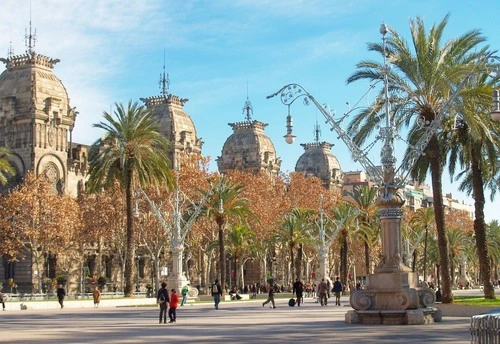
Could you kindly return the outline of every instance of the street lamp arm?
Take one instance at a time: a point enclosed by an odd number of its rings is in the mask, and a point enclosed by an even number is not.
[[[160,222],[162,226],[165,230],[167,232],[171,229],[168,223],[165,219],[161,211],[156,203],[150,199],[144,191],[140,188],[138,189],[141,195],[150,205],[153,213],[157,218]]]
[[[205,205],[209,198],[213,196],[213,192],[208,192],[202,199],[198,204],[194,205],[194,211],[190,214],[189,218],[185,223],[182,229],[181,230],[181,234],[180,236],[182,241],[184,241],[187,235],[193,224],[196,220],[203,210]]]
[[[301,97],[304,97],[304,104],[309,105],[310,100],[314,104],[324,117],[326,119],[326,123],[330,124],[332,130],[336,132],[350,151],[355,161],[359,161],[362,166],[371,179],[380,184],[383,180],[383,174],[367,156],[365,152],[354,143],[345,130],[342,129],[331,113],[323,106],[307,91],[299,84],[292,83],[284,86],[278,91],[266,97],[268,99],[272,98],[280,94],[281,102],[285,105],[289,106],[296,100]]]

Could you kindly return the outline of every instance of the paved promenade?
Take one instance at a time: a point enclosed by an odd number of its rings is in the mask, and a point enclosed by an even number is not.
[[[470,343],[470,317],[457,314],[453,316],[444,316],[442,322],[429,325],[412,326],[352,325],[344,323],[344,315],[349,308],[346,296],[342,299],[343,307],[330,306],[322,307],[308,298],[302,307],[289,307],[286,299],[278,299],[276,309],[261,306],[263,300],[221,303],[220,309],[216,311],[211,303],[203,303],[189,304],[178,309],[178,320],[176,324],[158,324],[158,307],[144,305],[148,299],[142,299],[139,306],[122,306],[112,305],[103,300],[99,309],[76,307],[78,301],[66,301],[64,310],[49,306],[45,309],[10,309],[0,313],[0,342],[11,343],[205,343],[329,343],[344,342],[367,343]]]

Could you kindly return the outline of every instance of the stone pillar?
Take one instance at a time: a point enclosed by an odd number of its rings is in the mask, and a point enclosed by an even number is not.
[[[172,268],[170,272],[167,280],[168,288],[170,289],[175,288],[179,293],[183,286],[189,283],[184,273],[182,273],[182,262],[184,247],[183,245],[177,245],[172,247],[171,246],[172,258]]]
[[[433,315],[437,309],[431,307],[435,302],[435,293],[428,288],[418,287],[418,278],[417,273],[413,273],[410,268],[403,264],[401,250],[401,225],[403,198],[396,188],[389,187],[382,191],[377,202],[382,229],[381,233],[382,243],[380,261],[374,273],[367,276],[366,290],[355,290],[350,297],[350,305],[355,309],[346,315],[346,322],[353,323],[386,324],[421,324],[433,322]]]

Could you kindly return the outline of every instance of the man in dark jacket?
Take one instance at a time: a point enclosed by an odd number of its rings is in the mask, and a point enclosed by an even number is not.
[[[218,281],[218,279],[215,279],[215,280],[211,287],[211,293],[213,297],[214,301],[215,309],[218,310],[218,306],[220,302],[220,299],[222,294],[222,290],[221,286]]]
[[[169,301],[169,296],[166,282],[162,282],[161,287],[158,291],[157,296],[157,302],[160,306],[159,323],[162,323],[162,319],[163,319],[163,323],[166,323],[167,315],[168,304],[170,300]]]
[[[66,294],[65,289],[64,289],[62,284],[59,284],[57,290],[57,296],[59,304],[61,309],[63,308],[63,304],[64,300]]]
[[[339,280],[339,277],[337,277],[336,280],[333,285],[333,291],[335,295],[336,301],[335,305],[340,306],[341,306],[340,301],[341,294],[343,290],[343,288],[342,284]]]
[[[300,307],[301,301],[303,301],[303,293],[304,287],[303,283],[298,279],[300,278],[296,278],[296,280],[294,284],[293,283],[293,288],[292,292],[296,294],[296,302],[298,307]]]

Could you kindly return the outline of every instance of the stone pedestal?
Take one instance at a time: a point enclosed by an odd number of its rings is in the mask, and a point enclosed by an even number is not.
[[[172,250],[172,269],[167,279],[167,285],[169,290],[175,288],[179,294],[182,288],[182,287],[189,283],[186,277],[182,272],[182,262],[183,252],[184,248],[183,245],[175,245],[177,246],[172,245],[171,252]]]
[[[391,325],[423,325],[441,321],[441,311],[434,307],[426,307],[428,308],[423,308],[404,310],[368,310],[364,311],[360,310],[351,310],[346,313],[345,318],[345,322],[351,324],[368,324]]]
[[[418,285],[418,274],[413,272],[401,260],[401,226],[402,206],[405,200],[396,188],[389,188],[382,191],[377,202],[380,208],[379,213],[382,229],[381,233],[382,241],[380,263],[377,267],[374,274],[370,274],[367,278],[366,289],[354,291],[350,297],[350,306],[355,309],[347,313],[345,319],[346,323],[379,324],[389,325],[396,324],[407,324],[420,325],[432,323],[441,317],[438,309],[433,307],[435,303],[435,292],[427,287]]]

